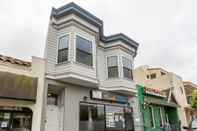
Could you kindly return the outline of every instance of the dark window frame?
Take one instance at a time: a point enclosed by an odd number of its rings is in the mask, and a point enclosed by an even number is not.
[[[57,62],[58,63],[63,63],[67,61],[68,61],[69,49],[69,34],[67,34],[60,36],[58,39],[58,46],[57,50],[58,48]],[[59,49],[61,43],[60,42],[61,39],[65,37],[67,37],[68,41],[67,46],[68,47],[64,48]]]
[[[89,40],[81,36],[77,35],[76,36],[76,42],[75,40],[76,48],[76,54],[75,52],[76,58],[76,62],[78,62],[85,65],[90,66],[92,67],[93,65],[93,45],[92,41]],[[86,41],[90,44],[90,48],[91,52],[85,51],[77,47],[79,46],[76,44],[78,44],[77,39],[79,38]],[[90,57],[90,61],[87,63],[81,60],[80,57],[81,59],[80,55],[78,57],[78,54],[83,54],[88,55],[86,56]]]
[[[132,61],[129,59],[125,57],[122,57],[122,64],[124,59],[130,62],[131,65],[130,70],[128,67],[124,66],[124,63],[123,66],[123,77],[129,79],[133,80],[133,74],[132,65]],[[126,71],[130,73],[127,74],[125,73]],[[129,74],[131,75],[128,75]]]
[[[107,59],[107,66],[108,78],[119,78],[119,71],[118,60],[118,56],[108,56]],[[111,58],[112,57],[116,57],[116,62],[117,60],[116,65],[117,66],[109,66],[108,62],[109,64],[109,58]],[[115,71],[115,73],[110,72],[113,68]],[[115,74],[114,76],[112,75]]]
[[[150,73],[150,79],[156,79],[157,76],[156,73],[152,73],[151,75]]]
[[[106,106],[123,107],[121,108],[123,108],[124,116],[125,122],[124,120],[125,127],[121,130],[123,131],[133,131],[135,130],[134,123],[133,111],[133,107],[124,106],[118,105],[104,104],[100,103],[88,102],[82,101],[80,102],[79,103],[79,117],[81,113],[80,106],[81,105],[103,105],[104,107],[104,131],[109,131],[106,126]],[[130,130],[128,127],[127,129],[126,122],[126,114],[129,114],[126,112],[126,108],[131,110],[131,117],[132,123],[131,127],[132,125],[132,130]],[[79,131],[80,131],[80,116],[79,118]]]

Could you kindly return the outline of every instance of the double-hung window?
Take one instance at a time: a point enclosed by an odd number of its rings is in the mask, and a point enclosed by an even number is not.
[[[89,66],[92,66],[93,65],[93,61],[92,58],[93,60],[92,53],[92,42],[83,38],[79,36],[76,36],[76,61],[80,63],[85,64]]]
[[[68,47],[69,39],[69,35],[63,35],[65,36],[61,36],[59,39],[58,46],[58,63],[60,63],[64,62],[68,60]]]
[[[133,79],[132,69],[132,65],[131,60],[128,59],[124,57],[122,57],[123,65],[123,76],[126,78]]]
[[[118,57],[116,56],[111,56],[107,58],[108,73],[108,78],[117,78],[119,74],[118,71]]]

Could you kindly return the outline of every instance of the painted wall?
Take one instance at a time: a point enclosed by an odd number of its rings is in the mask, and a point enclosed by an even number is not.
[[[32,131],[40,131],[41,125],[41,117],[43,102],[43,94],[45,74],[45,60],[37,57],[32,57],[32,66],[30,67],[26,67],[8,63],[0,63],[0,70],[3,71],[17,74],[30,76],[32,77],[36,77],[38,78],[37,93],[36,102],[31,102],[19,100],[1,99],[0,100],[0,105],[5,106],[11,106],[26,107],[30,108],[33,112],[32,125]]]
[[[158,89],[162,90],[169,89],[172,87],[173,87],[173,95],[174,95],[177,102],[181,107],[178,109],[179,119],[181,120],[182,126],[186,126],[187,124],[186,115],[184,111],[184,109],[187,104],[187,102],[185,92],[184,90],[182,78],[175,74],[171,72],[168,72],[160,68],[152,69],[149,70],[148,68],[150,68],[147,66],[143,66],[136,68],[134,71],[134,80],[136,83],[137,84],[143,85],[150,88]],[[156,78],[154,79],[147,79],[147,75],[153,74],[151,73],[155,73],[156,74]],[[161,72],[165,72],[166,73],[165,75],[161,75]]]

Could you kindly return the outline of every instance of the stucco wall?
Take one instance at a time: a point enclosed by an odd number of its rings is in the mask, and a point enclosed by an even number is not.
[[[38,78],[37,91],[36,102],[31,102],[20,100],[4,99],[0,99],[0,105],[5,106],[11,106],[26,107],[31,109],[33,113],[32,122],[32,131],[40,131],[41,125],[41,119],[43,96],[44,83],[45,75],[45,60],[42,59],[37,57],[32,57],[32,66],[30,67],[19,66],[19,65],[8,63],[0,63],[0,71],[3,71],[17,74],[22,75],[24,75],[32,77],[36,77]]]

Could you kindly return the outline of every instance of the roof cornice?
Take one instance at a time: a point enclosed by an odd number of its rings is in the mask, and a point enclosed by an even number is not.
[[[98,27],[99,30],[100,40],[105,43],[109,43],[117,41],[121,41],[132,47],[137,51],[139,44],[133,40],[129,37],[122,33],[117,34],[108,36],[104,36],[103,29],[103,21],[86,10],[82,8],[73,2],[70,3],[65,5],[61,7],[56,9],[52,7],[51,18],[53,17],[57,19],[62,18],[60,17],[66,16],[72,14],[74,14],[78,16],[82,19],[95,26]]]

